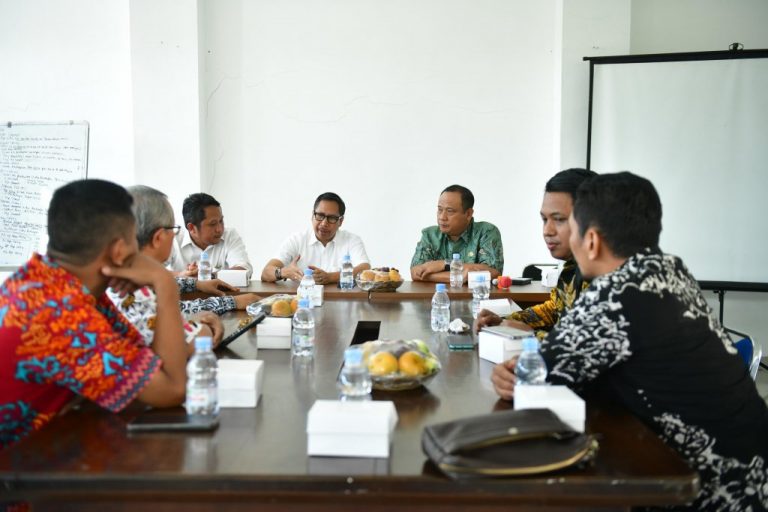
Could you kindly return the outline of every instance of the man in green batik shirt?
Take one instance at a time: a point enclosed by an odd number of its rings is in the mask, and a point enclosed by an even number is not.
[[[473,220],[474,196],[470,190],[460,185],[451,185],[442,191],[437,205],[437,225],[423,229],[421,239],[418,243],[411,264],[411,276],[414,281],[449,282],[449,266],[453,253],[459,253],[464,264],[464,283],[469,271],[486,270],[491,272],[491,279],[499,276],[503,269],[503,250],[500,232],[493,224]]]

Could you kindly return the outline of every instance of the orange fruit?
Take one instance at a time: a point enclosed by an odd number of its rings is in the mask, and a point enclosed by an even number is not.
[[[420,376],[426,374],[426,367],[424,358],[418,351],[409,351],[402,354],[398,360],[400,372],[409,376]]]
[[[376,353],[369,357],[368,362],[368,368],[371,375],[380,376],[387,375],[396,372],[398,369],[398,359],[392,354],[386,351],[382,351]]]
[[[398,282],[402,280],[400,273],[395,269],[393,269],[389,271],[389,277],[391,281],[393,281]]]
[[[295,313],[298,308],[298,300],[299,299],[295,298],[291,300],[290,305],[292,313]]]
[[[291,304],[286,300],[276,300],[272,305],[271,312],[272,316],[281,317],[286,317],[291,316],[292,312]]]

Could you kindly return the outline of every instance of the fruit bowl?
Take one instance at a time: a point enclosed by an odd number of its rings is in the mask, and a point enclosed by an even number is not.
[[[250,305],[246,308],[246,312],[251,314],[248,310],[251,306],[256,307],[263,307],[263,308],[268,316],[279,317],[291,317],[297,308],[297,296],[288,294],[276,294],[265,298],[264,298]]]
[[[363,362],[368,367],[374,389],[390,391],[397,391],[417,388],[431,379],[440,371],[441,367],[439,360],[429,349],[426,343],[421,340],[375,340],[362,344],[363,356]]]
[[[358,287],[364,291],[389,292],[393,292],[403,284],[403,280],[396,268],[382,267],[370,270],[366,270],[360,273],[356,277],[356,282]]]

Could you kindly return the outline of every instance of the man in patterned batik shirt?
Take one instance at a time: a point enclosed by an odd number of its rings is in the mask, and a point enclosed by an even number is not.
[[[470,190],[460,185],[451,185],[442,191],[438,201],[437,212],[437,225],[423,229],[421,238],[417,245],[411,264],[411,276],[414,281],[449,282],[449,266],[453,254],[460,253],[464,269],[464,282],[467,282],[467,272],[485,270],[490,271],[492,279],[499,276],[503,270],[503,249],[501,236],[497,227],[490,223],[477,221],[473,218],[474,196]]]
[[[559,172],[547,181],[540,213],[543,225],[543,237],[552,257],[565,261],[555,287],[551,290],[549,300],[521,311],[515,312],[503,319],[491,311],[481,310],[475,323],[475,331],[479,332],[482,327],[503,324],[523,329],[533,329],[539,339],[543,339],[556,324],[564,311],[570,307],[588,283],[584,281],[573,258],[569,243],[570,231],[568,220],[572,210],[574,196],[579,186],[587,179],[595,175],[595,171],[573,168]],[[508,362],[500,363],[504,368],[499,369],[499,374],[512,379],[511,369]]]
[[[657,192],[648,180],[625,172],[594,177],[579,188],[571,220],[571,249],[584,277],[592,283],[544,340],[541,349],[549,370],[547,381],[576,388],[592,383],[607,391],[679,453],[700,474],[701,486],[697,497],[683,509],[731,511],[760,510],[768,509],[768,407],[759,395],[745,365],[708,306],[697,283],[679,258],[662,253],[658,246],[661,223],[661,206]],[[514,394],[514,386],[505,393],[507,399]]]
[[[48,249],[46,255],[36,255],[3,282],[0,292],[0,448],[13,444],[46,424],[78,395],[91,400],[111,411],[119,411],[136,399],[153,407],[178,406],[185,397],[187,354],[182,332],[182,319],[178,308],[179,292],[172,275],[160,264],[138,253],[130,196],[122,187],[105,181],[89,179],[70,183],[54,192],[48,211]],[[116,309],[104,292],[110,285],[122,288],[149,285],[158,293],[156,339],[151,350],[140,335]]]

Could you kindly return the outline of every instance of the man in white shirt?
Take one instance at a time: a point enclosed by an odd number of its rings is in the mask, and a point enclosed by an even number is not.
[[[345,231],[338,231],[343,223],[346,207],[342,199],[335,193],[327,192],[322,194],[316,199],[311,217],[312,229],[292,234],[282,245],[276,258],[271,259],[262,270],[261,281],[273,282],[285,279],[301,281],[304,269],[312,269],[315,282],[319,284],[338,283],[341,264],[346,253],[350,255],[355,275],[371,267],[361,237]]]
[[[172,270],[184,276],[197,277],[197,262],[204,249],[209,254],[212,268],[216,271],[222,269],[238,269],[247,270],[247,278],[250,279],[253,269],[248,257],[245,245],[237,232],[233,228],[224,228],[224,218],[220,203],[210,195],[203,193],[197,193],[191,195],[184,200],[182,212],[186,230],[178,234],[168,266]]]

